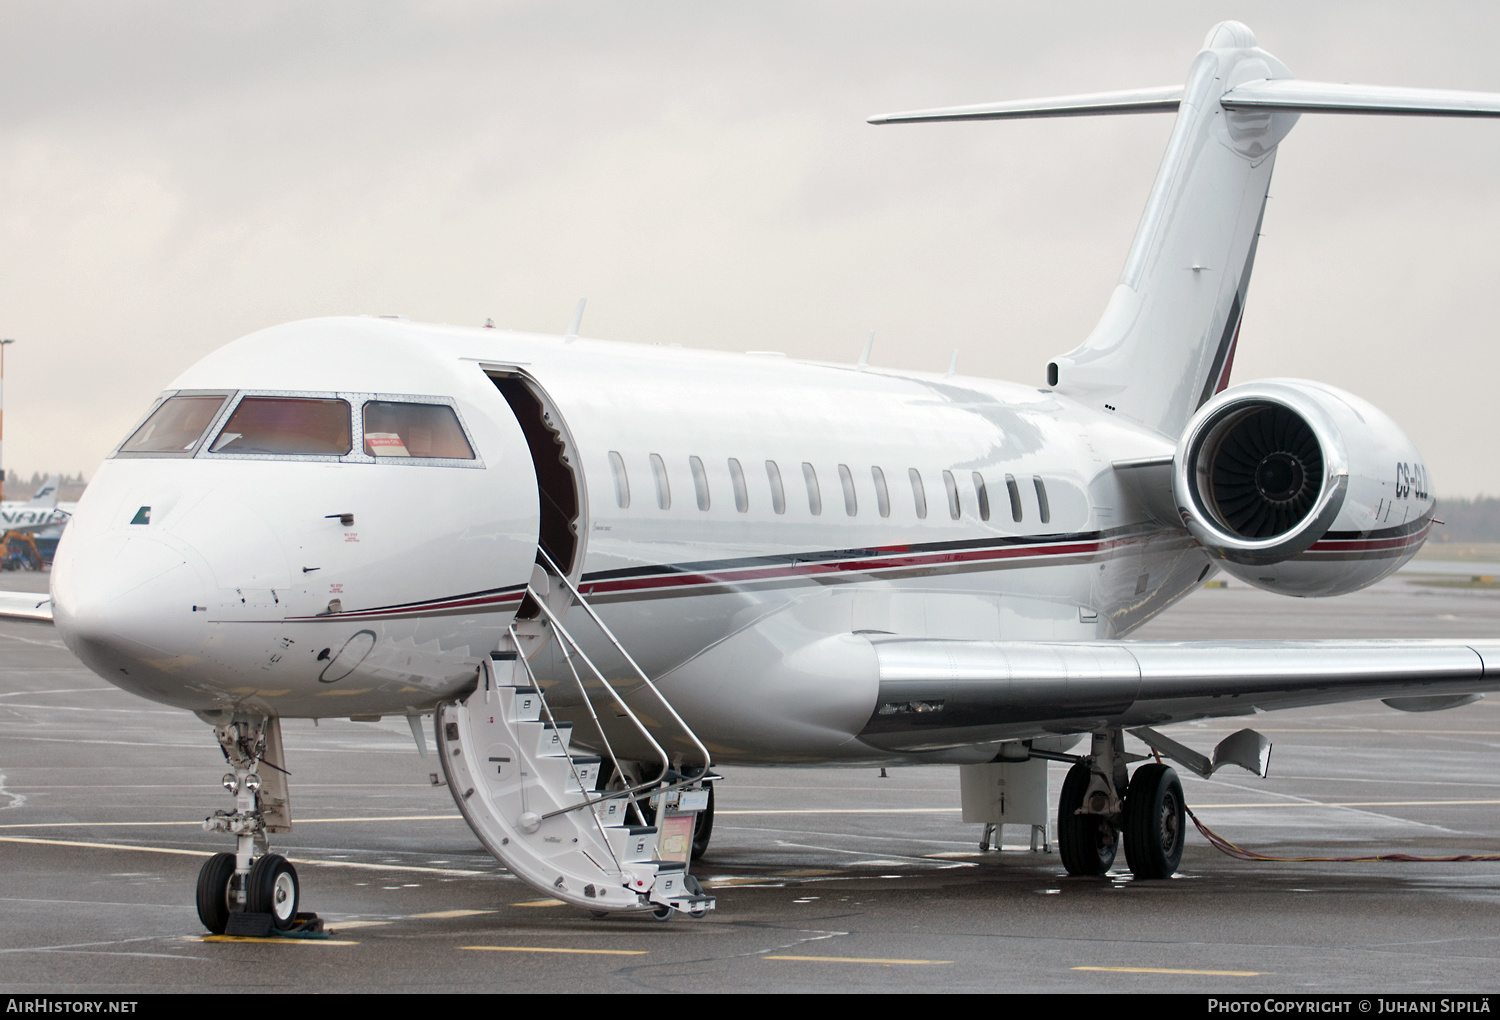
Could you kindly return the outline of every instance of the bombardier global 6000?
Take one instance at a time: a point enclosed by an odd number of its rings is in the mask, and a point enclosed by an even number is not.
[[[1180,85],[871,117],[873,124],[1139,113],[1172,113],[1176,123],[1119,280],[1093,333],[1046,366],[1046,386],[840,364],[363,317],[314,319],[259,331],[208,355],[173,381],[98,469],[60,542],[49,597],[0,594],[6,613],[52,620],[68,649],[102,678],[144,698],[197,713],[223,749],[232,804],[203,823],[230,842],[201,869],[196,902],[205,927],[222,932],[238,912],[293,926],[300,896],[296,869],[267,842],[292,824],[281,719],[406,716],[420,742],[426,717],[454,801],[482,844],[519,878],[583,910],[702,915],[715,905],[690,872],[711,832],[715,764],[959,764],[967,819],[1014,820],[996,788],[1047,799],[1047,762],[1070,763],[1054,815],[1061,862],[1072,875],[1105,874],[1119,851],[1138,880],[1172,876],[1185,840],[1183,786],[1167,760],[1203,775],[1230,764],[1264,774],[1270,744],[1245,728],[1204,754],[1159,733],[1163,724],[1370,698],[1410,711],[1453,707],[1500,686],[1500,641],[1120,641],[1218,571],[1286,597],[1336,596],[1377,583],[1413,556],[1433,528],[1435,504],[1424,459],[1394,420],[1356,395],[1291,377],[1231,385],[1239,329],[1278,146],[1304,113],[1500,117],[1500,96],[1298,80],[1238,22],[1215,25]],[[411,528],[415,496],[445,511]],[[1156,753],[1127,753],[1127,731]]]

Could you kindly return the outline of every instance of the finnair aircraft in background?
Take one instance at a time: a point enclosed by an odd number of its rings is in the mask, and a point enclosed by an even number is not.
[[[408,716],[420,744],[429,712],[448,787],[479,839],[520,878],[592,911],[704,912],[713,906],[687,869],[712,832],[712,763],[959,763],[967,819],[1006,823],[1015,801],[1046,797],[1046,761],[1071,762],[1055,815],[1061,860],[1073,875],[1107,872],[1122,838],[1128,867],[1142,880],[1173,874],[1184,840],[1183,790],[1172,768],[1125,751],[1127,730],[1164,757],[1204,775],[1230,762],[1264,775],[1270,744],[1244,729],[1205,756],[1158,733],[1164,723],[1377,697],[1406,711],[1453,707],[1500,686],[1500,641],[1119,642],[1218,570],[1286,596],[1336,596],[1380,581],[1416,553],[1433,524],[1434,503],[1422,456],[1391,418],[1357,397],[1313,381],[1229,382],[1276,149],[1304,112],[1500,117],[1500,95],[1338,85],[1296,79],[1238,22],[1213,27],[1183,86],[888,115],[874,123],[1164,112],[1177,121],[1119,283],[1092,335],[1047,366],[1047,386],[714,352],[362,318],[327,318],[261,330],[208,356],[173,382],[97,472],[57,552],[50,606],[7,596],[15,612],[51,618],[70,649],[100,676],[143,697],[197,712],[224,748],[235,805],[204,823],[239,840],[203,866],[196,897],[204,925],[219,932],[241,911],[289,927],[299,899],[296,871],[265,840],[291,823],[279,725],[282,718]]]
[[[46,480],[29,501],[10,501],[0,502],[0,533],[7,531],[36,531],[65,524],[76,504],[59,505],[57,497],[62,480],[60,476],[52,476]]]

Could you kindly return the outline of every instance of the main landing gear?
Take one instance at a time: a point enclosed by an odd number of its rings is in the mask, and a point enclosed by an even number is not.
[[[237,843],[236,853],[215,853],[203,866],[197,879],[196,898],[199,919],[211,933],[225,934],[235,914],[258,915],[263,925],[287,931],[298,921],[299,885],[295,868],[282,856],[268,852],[266,833],[290,831],[289,802],[278,718],[236,716],[225,722],[214,721],[215,735],[233,772],[224,774],[222,785],[235,799],[234,811],[219,810],[203,822],[204,830],[235,835]]]
[[[1094,733],[1091,754],[1072,766],[1065,779],[1059,803],[1058,833],[1060,856],[1068,874],[1084,876],[1106,874],[1115,861],[1122,831],[1127,865],[1138,880],[1168,878],[1176,871],[1182,856],[1185,833],[1185,804],[1181,784],[1172,768],[1156,762],[1141,765],[1127,778],[1127,762],[1141,758],[1124,753],[1120,729]]]

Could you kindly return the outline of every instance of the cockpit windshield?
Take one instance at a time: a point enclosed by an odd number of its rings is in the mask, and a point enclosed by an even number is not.
[[[349,403],[339,399],[248,396],[241,401],[209,449],[209,453],[281,455],[344,456],[352,449]]]
[[[195,450],[206,429],[227,399],[228,394],[180,395],[167,398],[125,442],[118,451],[122,454],[189,454]]]

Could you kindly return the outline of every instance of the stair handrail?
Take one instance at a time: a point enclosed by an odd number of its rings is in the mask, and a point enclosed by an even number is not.
[[[612,632],[574,584],[545,550],[538,546],[538,553],[545,561],[545,565],[562,581],[578,604],[583,608],[603,634],[627,662],[681,730],[696,747],[703,759],[702,775],[707,776],[712,764],[710,753],[703,743]],[[547,610],[548,618],[555,620],[554,614]],[[605,686],[613,690],[606,680]]]
[[[539,597],[537,603],[559,638],[560,646],[564,643],[569,644],[589,669],[599,680],[614,702],[656,752],[662,764],[662,770],[657,777],[628,788],[623,794],[633,796],[638,793],[651,791],[666,781],[667,774],[671,769],[670,759],[667,753],[600,670],[587,655],[558,617]],[[523,654],[521,658],[526,665],[528,676],[533,676]],[[584,696],[592,712],[592,706],[585,689]],[[623,782],[626,778],[622,770],[620,774]]]

